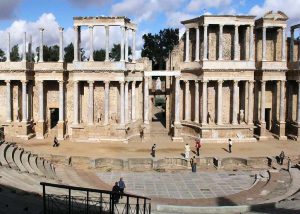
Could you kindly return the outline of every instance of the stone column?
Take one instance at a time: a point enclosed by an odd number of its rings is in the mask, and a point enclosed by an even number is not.
[[[254,36],[253,32],[254,28],[253,30],[254,26],[252,25],[250,25],[250,35],[249,42],[250,40],[249,47],[249,59],[250,61],[254,61]]]
[[[128,99],[129,98],[128,95],[128,87],[129,83],[127,80],[125,83],[125,124],[129,123],[129,119],[128,115],[129,117],[129,113],[128,104],[129,104]]]
[[[135,62],[136,58],[136,30],[132,29],[132,62]]]
[[[22,122],[27,122],[27,81],[22,81]]]
[[[204,29],[204,33],[203,44],[203,60],[207,60],[208,58],[208,25],[203,25]]]
[[[282,28],[282,61],[286,61],[286,29],[284,28]]]
[[[59,122],[63,123],[64,121],[64,81],[59,81]]]
[[[174,123],[176,124],[180,123],[180,78],[181,77],[177,76],[175,78],[175,119]]]
[[[202,88],[203,86],[202,93],[202,125],[206,125],[207,123],[207,86],[208,82],[209,81],[205,80],[203,82]]]
[[[78,26],[78,48],[77,53],[78,57],[78,61],[82,61],[81,48],[81,26]]]
[[[190,105],[190,95],[189,80],[186,80],[185,83],[185,119],[186,121],[190,121],[191,120],[191,116],[190,111],[191,110]]]
[[[89,125],[93,125],[94,123],[94,81],[90,81],[88,82],[89,84],[89,96],[88,113],[88,123]]]
[[[40,38],[39,53],[39,62],[44,62],[43,51],[43,36],[44,28],[39,28],[40,32]]]
[[[131,118],[134,123],[136,120],[136,99],[135,95],[136,97],[135,89],[136,85],[136,81],[133,81],[132,84],[131,93],[132,91],[131,102],[131,108],[132,106],[131,113]]]
[[[90,56],[89,61],[92,61],[90,62],[94,61],[94,53],[93,55],[94,51],[94,47],[93,42],[94,44],[93,39],[93,30],[94,26],[89,26],[89,33],[90,39],[89,37],[90,41],[89,40],[90,48]]]
[[[12,100],[11,85],[10,80],[6,81],[6,95],[7,95],[6,100],[7,116],[7,120],[5,121],[9,123],[12,122]]]
[[[279,118],[280,123],[285,123],[284,105],[285,103],[284,104],[285,94],[285,81],[280,81],[280,114],[279,116],[280,120]]]
[[[73,82],[74,86],[74,90],[73,94],[74,98],[74,116],[73,123],[74,125],[78,125],[79,123],[79,95],[78,86],[79,82],[77,81],[75,81]]]
[[[74,60],[72,61],[77,62],[78,62],[78,38],[79,40],[78,36],[79,38],[78,31],[79,33],[78,28],[78,26],[74,26],[74,35],[75,33],[74,39],[75,37],[74,44]]]
[[[23,37],[23,50],[22,57],[22,61],[25,62],[27,61],[26,56],[26,32],[24,32]]]
[[[59,43],[60,45],[59,49],[60,47],[59,52],[59,62],[63,62],[64,60],[64,53],[63,38],[63,34],[64,28],[60,27],[59,28],[60,35],[60,39]]]
[[[262,39],[263,37],[262,44],[262,61],[266,61],[266,27],[263,27],[262,29],[263,35]]]
[[[222,86],[223,80],[218,80],[218,98],[217,109],[218,107],[217,112],[218,112],[217,117],[217,123],[218,125],[222,125],[222,117],[223,113],[222,111],[223,103],[223,99],[222,101],[223,95]]]
[[[195,116],[194,121],[195,123],[199,123],[199,82],[197,79],[195,82]]]
[[[125,61],[128,62],[129,49],[128,44],[128,30],[129,29],[125,28]]]
[[[105,40],[106,54],[105,61],[109,61],[109,26],[107,26],[109,25],[105,26],[105,30],[106,34]]]
[[[121,34],[122,32],[121,39],[121,43],[120,47],[121,45],[120,50],[121,52],[120,57],[120,61],[125,61],[124,56],[124,47],[125,33],[125,27],[123,26],[121,26]]]
[[[120,105],[121,117],[120,124],[123,125],[125,124],[125,119],[124,115],[125,117],[124,100],[124,81],[120,81]]]
[[[30,34],[29,38],[28,49],[28,54],[29,62],[32,62],[32,37]]]
[[[219,25],[219,55],[218,60],[223,60],[223,25]]]
[[[44,86],[43,81],[38,82],[39,84],[39,122],[44,122]]]
[[[198,26],[196,29],[196,41],[195,56],[195,61],[198,62],[199,62],[199,58],[200,52],[199,48],[200,46],[200,30]]]
[[[290,62],[293,62],[294,60],[294,29],[291,29],[291,33],[290,46]]]
[[[7,62],[10,62],[11,61],[10,56],[11,49],[11,45],[10,42],[11,44],[10,39],[10,34],[8,31],[8,35],[7,33],[8,37],[7,40],[8,38],[7,43],[7,54],[6,52],[7,58]]]
[[[145,124],[149,124],[149,77],[145,77],[144,80],[144,122]]]
[[[261,110],[260,115],[260,121],[261,123],[265,123],[265,91],[266,81],[262,80],[261,83],[261,101],[260,112]]]
[[[238,99],[239,91],[238,82],[239,81],[235,80],[233,82],[233,108],[232,123],[233,125],[237,125],[238,123],[237,118],[238,112],[238,108],[239,104]]]
[[[185,42],[185,62],[190,62],[189,49],[190,43],[189,32],[189,28],[186,28],[186,33],[185,37],[186,41]]]
[[[239,33],[238,28],[239,30],[239,25],[235,25],[235,29],[234,42],[234,60],[239,60]]]
[[[300,123],[300,81],[297,81],[298,85],[298,90],[297,99],[298,97],[297,102],[297,123],[299,127]]]
[[[253,95],[254,81],[252,80],[250,80],[248,86],[248,125],[253,125]]]
[[[110,82],[108,81],[103,82],[105,83],[105,104],[104,108],[105,112],[104,124],[107,125],[109,124],[109,86]]]

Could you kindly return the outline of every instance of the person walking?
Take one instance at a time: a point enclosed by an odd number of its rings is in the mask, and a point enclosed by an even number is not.
[[[187,159],[189,159],[190,148],[189,144],[186,144],[185,147],[185,159],[189,160]]]
[[[119,188],[120,192],[120,197],[123,198],[124,190],[126,187],[125,182],[124,182],[122,177],[121,177],[118,183]]]
[[[229,139],[228,142],[229,153],[233,152],[232,151],[232,147],[233,143],[231,139]]]
[[[156,148],[156,144],[153,144],[152,148],[151,149],[151,155],[154,159],[155,158]]]
[[[196,139],[196,143],[195,147],[197,152],[197,155],[199,158],[200,154],[201,143],[199,138]]]
[[[119,203],[120,193],[120,189],[118,185],[118,182],[115,182],[115,184],[112,189],[112,199],[114,204]]]
[[[54,140],[53,148],[54,147],[58,147],[59,145],[58,141],[55,135]]]
[[[285,155],[284,151],[281,151],[280,155],[279,156],[279,161],[280,165],[283,165],[283,160],[284,162]]]

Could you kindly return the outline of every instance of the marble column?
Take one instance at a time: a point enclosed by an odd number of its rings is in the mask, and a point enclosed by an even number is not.
[[[203,46],[203,60],[207,60],[208,58],[208,25],[203,25],[204,29]]]
[[[59,81],[59,122],[63,123],[64,121],[64,81]]]
[[[250,61],[254,61],[254,46],[255,48],[254,43],[254,32],[253,34],[254,26],[252,25],[250,25],[250,34],[249,43],[250,41],[249,46],[249,59]]]
[[[234,42],[234,60],[237,60],[235,61],[239,60],[240,56],[239,58],[239,30],[238,32],[239,28],[239,25],[235,25],[235,29]]]
[[[28,49],[28,58],[29,62],[32,62],[32,37],[30,34],[29,38]]]
[[[190,103],[190,92],[189,81],[187,80],[185,80],[185,119],[186,121],[190,121],[191,120],[191,116],[190,111],[191,110]]]
[[[280,107],[279,122],[281,123],[285,123],[285,118],[284,109],[285,101],[284,103],[285,97],[285,81],[280,81]]]
[[[93,37],[93,30],[94,26],[89,26],[89,35],[90,39],[89,37],[90,41],[89,40],[90,48],[90,56],[89,61],[92,61],[90,62],[94,61],[94,46],[93,42],[94,44]]]
[[[200,30],[198,26],[196,29],[196,41],[195,56],[195,61],[198,62],[199,62],[200,48]]]
[[[177,76],[175,78],[175,119],[174,123],[176,124],[180,123],[180,78],[181,77]]]
[[[105,26],[105,30],[106,34],[105,40],[106,54],[105,61],[109,61],[109,26],[107,26],[109,25]]]
[[[298,85],[298,90],[297,99],[298,97],[297,102],[297,124],[300,125],[300,81],[297,81]]]
[[[260,114],[260,121],[261,123],[265,123],[265,93],[266,81],[262,80],[261,83],[261,99]]]
[[[218,60],[223,60],[223,25],[219,25],[219,53]]]
[[[78,38],[79,40],[78,36],[79,38],[78,29],[79,31],[78,26],[74,26],[74,35],[75,33],[74,40],[75,38],[74,43],[74,60],[72,61],[77,62],[78,62]]]
[[[5,61],[10,62],[11,61],[10,57],[11,47],[10,34],[9,31],[7,35],[8,35],[7,42],[7,51],[6,56],[7,54],[7,60]]]
[[[291,33],[290,44],[290,62],[293,62],[294,60],[294,29],[291,29]]]
[[[25,62],[27,61],[26,56],[26,32],[24,32],[23,37],[23,50],[22,57],[22,61]]]
[[[121,117],[120,122],[120,124],[123,125],[125,124],[125,119],[124,115],[125,117],[124,100],[124,81],[120,81],[120,109],[121,113],[120,111],[121,114],[120,119]]]
[[[82,61],[81,45],[81,26],[78,26],[78,33],[77,31],[78,37],[78,50],[77,48],[78,61]]]
[[[238,123],[237,117],[238,115],[238,108],[239,104],[238,99],[239,91],[238,82],[239,81],[235,80],[233,82],[233,108],[232,123],[233,125],[237,125]]]
[[[253,97],[254,81],[252,80],[250,80],[248,86],[248,125],[253,125]]]
[[[145,124],[149,124],[149,77],[145,77],[144,80],[144,122]]]
[[[27,122],[27,81],[22,81],[22,122]]]
[[[263,27],[262,30],[263,35],[262,38],[263,38],[262,41],[262,61],[266,61],[266,29],[267,31],[266,27]]]
[[[93,125],[94,123],[94,81],[90,81],[88,82],[89,84],[89,96],[88,113],[88,123],[89,125]]]
[[[121,26],[121,43],[120,47],[121,45],[120,50],[121,52],[120,57],[120,61],[123,61],[121,62],[125,61],[124,54],[124,44],[125,40],[124,42],[125,38],[125,27],[123,26]]]
[[[133,29],[132,32],[132,62],[135,62],[136,60],[136,30]]]
[[[195,123],[199,123],[199,82],[197,79],[195,82],[195,116],[194,121]]]
[[[217,123],[218,125],[222,125],[223,124],[222,119],[223,114],[222,110],[223,104],[223,95],[222,86],[223,80],[218,80],[218,95],[217,110]]]
[[[135,92],[136,88],[135,89],[136,85],[136,81],[133,81],[132,83],[131,94],[132,92],[131,96],[132,94],[131,99],[131,108],[132,106],[131,113],[131,118],[134,123],[136,120],[136,96],[135,98],[136,94]]]
[[[129,122],[129,112],[128,103],[129,105],[128,98],[129,98],[128,95],[128,87],[129,83],[127,80],[125,83],[125,98],[124,102],[125,106],[125,124],[128,124]]]
[[[203,87],[202,92],[202,125],[206,125],[207,123],[207,87],[208,81],[206,80],[204,80],[202,86]]]
[[[39,122],[44,122],[44,86],[43,81],[40,81],[38,82],[39,86]]]
[[[79,83],[78,81],[74,81],[73,83],[74,85],[74,89],[73,93],[74,99],[74,111],[73,109],[74,116],[73,123],[74,125],[78,125],[79,123],[79,89],[78,85]]]
[[[39,53],[39,62],[44,62],[43,51],[43,45],[44,47],[43,42],[43,35],[44,29],[42,28],[38,29],[40,30],[40,38]]]
[[[286,28],[282,28],[282,61],[286,61]]]
[[[63,34],[64,28],[60,27],[59,28],[60,37],[59,44],[60,44],[59,51],[59,62],[64,62],[64,53],[63,38]]]
[[[185,44],[185,62],[190,62],[190,57],[189,53],[190,43],[189,32],[189,28],[186,28],[186,32],[185,39],[186,39]]]
[[[128,40],[128,30],[129,29],[125,28],[125,61],[128,62],[129,61],[128,58],[129,53]]]
[[[105,83],[105,96],[104,111],[105,111],[104,124],[107,125],[109,124],[109,88],[110,90],[109,86],[110,82],[108,81],[103,82]]]
[[[12,96],[11,83],[9,79],[7,82],[6,80],[6,102],[7,114],[7,118],[6,122],[10,123],[11,121],[12,123]]]

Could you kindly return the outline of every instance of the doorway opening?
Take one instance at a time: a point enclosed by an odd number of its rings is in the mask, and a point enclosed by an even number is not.
[[[271,108],[266,108],[265,111],[265,115],[266,125],[266,129],[269,130],[271,129]]]
[[[57,108],[50,108],[50,127],[51,129],[55,127],[58,123],[59,119],[59,109]]]

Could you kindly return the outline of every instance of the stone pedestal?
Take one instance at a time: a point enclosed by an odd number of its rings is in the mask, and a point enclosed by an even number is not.
[[[181,124],[179,123],[174,123],[174,127],[172,141],[175,142],[183,142],[183,138],[181,134],[182,132],[182,128],[183,128]]]
[[[65,138],[65,123],[63,121],[59,121],[57,125],[57,139],[60,140],[64,140]]]
[[[35,129],[36,133],[36,138],[39,139],[44,139],[45,137],[44,138],[45,130],[45,125],[44,121],[39,121],[41,122],[37,122]]]
[[[279,131],[278,134],[279,140],[287,140],[287,135],[286,137],[285,131],[286,123],[285,122],[282,122],[278,123],[279,128],[278,126]]]
[[[259,136],[259,140],[267,139],[266,134],[267,130],[266,129],[266,123],[264,122],[260,122],[258,128],[259,126],[259,131],[260,135]]]

